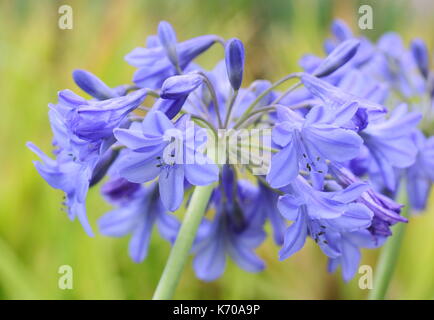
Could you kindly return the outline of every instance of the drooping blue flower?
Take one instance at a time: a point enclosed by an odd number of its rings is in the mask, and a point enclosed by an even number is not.
[[[326,160],[337,161],[342,161],[349,160],[356,157],[362,144],[362,139],[353,131],[341,128],[341,126],[351,120],[358,107],[356,103],[352,103],[342,107],[339,112],[334,114],[334,118],[331,122],[329,115],[322,107],[315,107],[307,114],[306,118],[291,110],[280,106],[277,111],[280,122],[274,127],[272,135],[273,142],[280,146],[282,149],[273,155],[270,170],[267,176],[267,181],[272,187],[277,188],[286,186],[296,178],[300,170],[305,170],[310,173],[315,173],[323,176],[327,171]]]
[[[385,237],[379,242],[368,230],[357,230],[359,231],[341,233],[339,238],[336,244],[339,251],[340,255],[334,258],[329,258],[328,271],[331,272],[335,272],[340,264],[341,265],[343,280],[347,282],[353,278],[358,269],[361,258],[360,248],[368,248],[372,249],[380,246],[384,243]]]
[[[263,183],[259,182],[259,193],[257,197],[257,209],[261,214],[263,216],[264,220],[269,219],[270,222],[273,229],[273,236],[274,240],[277,245],[282,245],[283,243],[286,226],[286,222],[280,213],[277,207],[278,195],[275,191],[272,190]]]
[[[395,168],[406,168],[412,165],[416,161],[417,150],[412,138],[412,134],[421,118],[420,114],[416,112],[407,112],[407,106],[403,104],[394,109],[389,118],[384,120],[370,123],[364,130],[359,133],[363,140],[378,168],[386,188],[393,192],[397,186],[397,182]]]
[[[28,143],[28,147],[39,156],[42,161],[34,163],[40,175],[54,188],[62,190],[65,194],[65,203],[69,217],[73,219],[77,217],[88,234],[92,236],[93,233],[86,216],[85,200],[89,187],[100,180],[116,157],[116,152],[109,150],[102,150],[100,142],[95,143],[91,143],[82,139],[75,134],[69,125],[69,117],[71,112],[88,101],[68,90],[65,90],[58,93],[58,104],[50,104],[49,116],[53,134],[54,132],[53,144],[55,148],[54,153],[57,159],[52,159],[44,154],[41,150],[31,143]]]
[[[406,223],[407,219],[399,214],[403,205],[397,203],[385,195],[379,193],[371,187],[361,194],[359,198],[355,201],[363,204],[372,211],[374,215],[371,226],[367,228],[377,242],[381,242],[383,238],[393,235],[389,228],[397,223]],[[330,172],[335,178],[338,183],[343,187],[349,186],[355,183],[359,183],[360,181],[349,169],[339,164],[333,163],[335,164],[330,165]]]
[[[420,211],[426,208],[427,200],[428,200],[431,188],[434,181],[434,137],[426,138],[418,129],[412,132],[412,139],[417,149],[417,155],[414,164],[406,169],[406,174],[407,192],[410,204],[413,209]]]
[[[229,80],[233,89],[238,91],[241,86],[243,77],[244,66],[244,62],[245,56],[243,43],[238,39],[234,38],[229,40],[228,40],[225,46],[225,58],[226,68]]]
[[[160,197],[165,207],[172,212],[178,209],[183,199],[184,191],[184,178],[193,185],[207,185],[218,180],[218,167],[202,154],[195,149],[186,147],[185,130],[184,126],[187,120],[184,116],[174,124],[160,110],[149,113],[141,124],[137,124],[127,129],[116,129],[114,133],[117,140],[128,148],[128,152],[120,156],[119,168],[119,174],[131,182],[140,183],[147,182],[159,177]],[[169,149],[173,138],[179,148],[175,150]],[[187,164],[186,158],[198,160]]]
[[[283,246],[279,253],[279,257],[282,261],[292,255],[303,247],[307,236],[310,236],[321,248],[324,253],[331,258],[337,258],[341,253],[338,246],[338,241],[342,232],[349,232],[366,229],[371,225],[373,214],[367,207],[359,203],[354,202],[363,192],[367,190],[368,185],[363,183],[356,183],[340,191],[334,192],[324,192],[313,189],[303,178],[299,177],[291,186],[292,192],[280,197],[278,203],[279,212],[289,221],[294,221],[287,229],[285,233],[284,242]]]
[[[222,195],[216,188],[217,195],[214,196],[214,205],[216,209],[216,214],[212,221],[205,222],[202,232],[204,233],[203,240],[197,243],[194,248],[195,257],[193,263],[194,270],[198,278],[205,281],[211,281],[217,279],[224,271],[226,264],[227,255],[231,257],[240,267],[249,272],[258,272],[264,269],[265,266],[263,261],[257,257],[253,250],[259,246],[264,240],[266,235],[263,229],[263,219],[255,209],[255,202],[258,189],[250,183],[244,180],[240,180],[236,182],[230,179],[234,177],[229,174],[223,183],[226,195]]]
[[[172,215],[168,214],[161,202],[158,193],[158,188],[155,183],[149,186],[144,186],[137,184],[134,191],[130,187],[128,190],[127,201],[123,201],[119,202],[119,194],[115,195],[116,200],[115,202],[119,207],[107,213],[99,219],[98,224],[100,232],[106,236],[117,237],[122,237],[131,234],[131,239],[129,245],[129,254],[132,260],[137,263],[142,262],[147,256],[150,239],[154,225],[157,224],[161,236],[172,243],[175,241],[180,225],[179,221]],[[114,184],[121,184],[114,189],[119,189],[120,186],[125,186],[125,182],[118,179],[111,182],[109,195],[112,197]]]
[[[35,161],[34,164],[39,173],[47,182],[53,188],[62,190],[65,194],[65,204],[69,218],[72,220],[77,217],[85,230],[89,236],[93,236],[92,228],[87,220],[85,202],[93,170],[96,164],[97,159],[95,158],[90,161],[83,163],[77,162],[73,160],[71,155],[65,150],[57,154],[57,159],[55,160],[47,156],[37,147],[31,143],[26,143],[28,147],[39,156],[42,161]]]

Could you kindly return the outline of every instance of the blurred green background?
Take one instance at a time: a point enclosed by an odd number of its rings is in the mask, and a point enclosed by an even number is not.
[[[159,21],[163,19],[173,23],[181,40],[207,33],[216,33],[226,38],[238,37],[245,43],[247,54],[246,83],[255,78],[266,78],[273,80],[298,69],[297,60],[305,52],[321,54],[322,40],[328,35],[330,22],[336,17],[343,19],[357,32],[358,7],[362,4],[370,4],[374,9],[374,29],[362,32],[374,41],[383,31],[394,30],[400,32],[406,41],[416,36],[423,38],[433,47],[434,4],[430,1],[350,1],[226,0],[206,1],[202,0],[92,1],[22,1],[0,0],[0,144],[2,148],[0,159],[0,298],[5,299],[135,299],[150,298],[163,269],[170,247],[155,232],[147,260],[140,264],[134,264],[127,255],[128,239],[113,239],[98,235],[94,238],[88,238],[77,221],[71,222],[61,210],[61,193],[50,188],[37,173],[31,161],[37,158],[24,145],[29,139],[49,153],[51,136],[47,114],[47,103],[56,101],[56,92],[65,88],[77,89],[71,78],[72,69],[84,68],[98,75],[112,86],[129,83],[134,69],[123,62],[123,56],[135,47],[143,44],[147,35],[155,33]],[[267,264],[267,270],[258,274],[246,273],[231,262],[222,278],[212,283],[204,283],[194,277],[190,261],[174,298],[183,299],[364,299],[368,292],[358,288],[358,276],[348,284],[343,283],[339,274],[331,275],[326,272],[326,258],[311,242],[298,254],[282,263],[277,260],[278,249],[269,238],[257,251]],[[434,299],[434,211],[421,215],[413,217],[406,231],[404,243],[389,297],[404,299]],[[99,190],[91,190],[87,205],[92,225],[109,207],[100,199]],[[74,290],[59,290],[58,285],[60,265],[71,265],[74,271]],[[67,3],[73,7],[73,30],[58,29],[58,7]],[[198,60],[206,67],[210,67],[222,57],[222,49],[217,45]],[[362,263],[375,266],[378,250],[364,252]]]

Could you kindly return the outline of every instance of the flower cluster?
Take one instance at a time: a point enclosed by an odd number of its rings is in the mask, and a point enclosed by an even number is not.
[[[433,119],[434,74],[429,69],[429,53],[423,41],[416,38],[407,49],[398,34],[386,33],[375,44],[364,37],[356,37],[341,20],[332,24],[332,38],[325,40],[325,58],[307,54],[299,60],[303,71],[290,74],[277,82],[258,80],[243,88],[245,56],[243,43],[237,39],[225,40],[212,34],[179,42],[171,24],[161,21],[157,34],[148,38],[146,47],[137,48],[125,56],[127,63],[137,68],[132,83],[111,88],[90,72],[74,70],[73,77],[77,85],[92,98],[86,99],[69,90],[59,91],[57,104],[49,104],[49,117],[53,133],[54,159],[47,156],[31,142],[27,146],[41,158],[34,164],[41,176],[53,187],[65,193],[64,204],[71,220],[77,217],[89,235],[94,235],[87,218],[85,202],[88,190],[106,178],[101,188],[102,195],[115,208],[99,219],[98,226],[101,234],[116,237],[132,234],[128,253],[136,263],[145,259],[154,224],[163,238],[174,244],[180,229],[179,215],[189,203],[192,190],[197,186],[214,186],[205,214],[196,234],[191,252],[194,256],[194,269],[198,278],[209,282],[223,274],[228,256],[244,270],[252,272],[263,270],[266,264],[254,253],[266,238],[265,225],[271,223],[274,242],[280,247],[279,260],[287,259],[302,248],[308,237],[315,242],[329,259],[329,270],[333,271],[340,266],[344,280],[349,281],[356,273],[361,257],[360,248],[378,248],[392,235],[391,225],[408,222],[396,197],[407,192],[408,204],[415,212],[425,209],[434,177],[434,138],[430,136]],[[207,150],[210,135],[218,140],[222,131],[260,130],[264,128],[272,129],[270,144],[255,146],[272,153],[265,175],[255,175],[250,162],[231,163],[218,161]],[[223,45],[225,58],[209,71],[194,63],[194,59],[214,45]],[[288,81],[296,82],[285,91],[279,91],[279,86]]]

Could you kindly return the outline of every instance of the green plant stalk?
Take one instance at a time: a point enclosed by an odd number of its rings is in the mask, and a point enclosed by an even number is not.
[[[205,213],[208,202],[215,184],[207,186],[197,186],[194,190],[177,238],[172,248],[167,262],[155,292],[153,296],[153,300],[167,300],[172,298],[180,279],[200,223]]]
[[[368,298],[370,300],[381,300],[385,299],[399,256],[399,253],[406,227],[406,223],[399,223],[392,228],[393,235],[388,239],[381,252],[377,264],[374,275],[374,279],[373,288],[370,292]],[[402,192],[397,202],[399,202],[406,205],[402,209],[401,214],[406,217],[408,216],[408,201]]]

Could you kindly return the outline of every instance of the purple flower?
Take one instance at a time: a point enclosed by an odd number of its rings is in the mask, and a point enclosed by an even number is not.
[[[328,272],[335,272],[339,265],[341,265],[343,278],[346,282],[352,279],[357,272],[361,257],[360,248],[376,248],[382,245],[384,241],[379,242],[366,230],[357,230],[359,231],[351,232],[341,233],[336,245],[340,253],[340,255],[334,258],[329,258]]]
[[[172,243],[175,241],[180,225],[179,221],[172,215],[168,214],[160,201],[158,193],[158,188],[155,184],[145,187],[139,185],[139,188],[129,195],[129,201],[122,202],[119,207],[107,213],[99,219],[98,224],[100,232],[106,236],[117,237],[122,237],[131,234],[131,239],[129,245],[129,252],[130,256],[134,262],[138,263],[144,260],[147,256],[150,239],[154,225],[157,224],[161,236]]]
[[[390,229],[391,226],[399,222],[407,222],[406,218],[400,215],[400,212],[403,205],[397,203],[388,197],[377,192],[370,188],[363,192],[356,201],[363,204],[373,212],[374,216],[369,230],[376,241],[381,242],[382,239],[391,235],[392,233]],[[330,172],[343,187],[349,186],[355,183],[359,183],[360,181],[351,171],[339,164],[334,164],[330,166]]]
[[[87,220],[85,203],[90,181],[92,177],[93,168],[96,164],[96,158],[89,162],[83,163],[73,161],[72,156],[66,153],[69,151],[63,151],[58,154],[56,160],[52,159],[44,154],[38,147],[31,143],[27,143],[27,147],[37,154],[42,161],[35,161],[34,163],[38,172],[47,182],[53,188],[62,190],[65,194],[65,204],[67,208],[68,215],[71,220],[77,217],[85,230],[89,236],[93,236],[92,228]]]
[[[165,207],[172,212],[178,209],[183,199],[184,191],[184,178],[193,185],[207,185],[218,180],[218,167],[203,155],[194,149],[185,147],[184,128],[186,120],[184,116],[174,124],[159,110],[148,114],[142,123],[132,126],[128,129],[116,129],[114,132],[116,139],[130,150],[120,156],[119,165],[119,174],[131,182],[140,183],[147,182],[159,177],[160,197]],[[180,144],[179,149],[167,152],[167,148],[170,144],[172,138]],[[185,157],[192,157],[189,159],[195,159],[194,163],[188,164]]]

